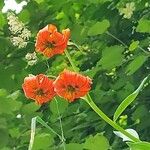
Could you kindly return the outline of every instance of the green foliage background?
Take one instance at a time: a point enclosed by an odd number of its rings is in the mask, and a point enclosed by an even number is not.
[[[65,55],[58,55],[48,60],[49,69],[46,64],[46,58],[38,54],[38,62],[36,65],[27,67],[27,63],[25,59],[26,53],[34,51],[34,44],[36,35],[39,30],[50,23],[57,25],[60,30],[68,27],[71,31],[71,40],[79,46],[80,50],[75,47],[71,47],[68,49],[76,65],[80,68],[81,72],[93,78],[93,86],[90,93],[95,102],[111,119],[117,107],[122,101],[126,97],[136,89],[143,78],[149,74],[150,70],[149,58],[150,54],[147,48],[150,43],[150,4],[149,0],[132,0],[135,4],[135,11],[130,19],[125,19],[119,13],[119,9],[125,7],[130,0],[49,0],[31,0],[17,16],[22,22],[26,24],[29,29],[32,33],[32,37],[26,48],[20,49],[13,46],[9,39],[11,35],[8,26],[6,15],[0,12],[0,150],[27,150],[30,138],[30,125],[32,117],[39,115],[44,120],[57,132],[61,133],[60,129],[59,118],[56,107],[55,100],[42,106],[38,106],[32,101],[26,99],[23,93],[21,86],[24,78],[30,74],[35,74],[44,73],[57,76],[64,68],[70,68],[70,65]],[[109,149],[118,150],[128,150],[127,145],[121,142],[121,140],[112,133],[113,129],[96,115],[82,99],[70,104],[59,98],[59,107],[62,117],[62,123],[66,140],[66,150],[105,150]],[[148,83],[136,100],[126,110],[118,121],[121,126],[125,128],[133,128],[139,133],[141,140],[150,141],[150,110],[150,96],[149,87]],[[36,132],[36,136],[33,150],[62,150],[62,143],[56,136],[40,125],[37,125]],[[3,6],[4,2],[0,0],[0,10]],[[15,117],[21,113],[21,118]],[[16,1],[21,2],[21,0]]]

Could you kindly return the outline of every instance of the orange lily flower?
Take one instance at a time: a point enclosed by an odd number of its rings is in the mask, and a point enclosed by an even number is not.
[[[47,102],[51,100],[55,95],[53,84],[53,80],[50,79],[46,76],[42,74],[38,74],[40,75],[34,76],[25,77],[24,82],[22,85],[22,87],[26,97],[34,100],[39,104],[42,104]]]
[[[51,24],[49,24],[38,32],[35,46],[36,47],[36,51],[41,53],[45,56],[50,58],[51,57],[57,54],[62,54],[67,46],[68,41],[70,36],[70,30],[68,29],[63,30],[62,33],[58,32],[56,26],[55,26]]]
[[[88,77],[82,75],[78,73],[73,72],[68,70],[64,70],[57,78],[54,82],[54,89],[57,94],[62,97],[66,99],[70,102],[72,102],[79,98],[84,96],[88,93],[91,88],[92,80]]]

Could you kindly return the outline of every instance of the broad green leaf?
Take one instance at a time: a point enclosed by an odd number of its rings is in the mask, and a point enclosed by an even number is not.
[[[138,49],[139,41],[134,41],[130,44],[129,49],[130,51],[134,51],[137,47]]]
[[[68,102],[65,100],[61,98],[58,98],[57,96],[58,102],[58,104],[59,110],[61,114],[66,110],[68,106]],[[57,105],[55,100],[51,101],[50,105],[50,109],[53,114],[58,114]]]
[[[143,18],[139,20],[138,25],[136,29],[137,32],[146,33],[150,33],[150,20],[147,19],[143,19]]]
[[[45,133],[40,133],[42,134],[37,134],[35,137],[33,146],[32,150],[46,150],[50,149],[50,147],[54,142],[54,141],[53,137],[49,134]]]
[[[74,143],[68,143],[70,144],[66,144],[66,150],[83,150],[83,145],[82,144]]]
[[[124,50],[124,48],[120,46],[116,45],[115,46],[107,47],[102,51],[102,57],[100,61],[99,61],[97,65],[103,66],[101,67],[104,69],[105,69],[109,70],[121,65],[123,61],[123,57],[124,57],[122,53]]]
[[[88,32],[89,37],[90,36],[94,36],[99,34],[103,34],[106,30],[107,32],[108,27],[109,29],[110,24],[108,20],[104,19],[104,20],[100,22],[96,22],[93,26],[91,26]]]
[[[91,136],[88,138],[86,140],[83,147],[85,148],[83,149],[92,150],[101,150],[99,149],[104,150],[108,150],[110,146],[109,147],[109,143],[108,140],[104,136],[100,134],[96,134],[95,136]]]
[[[131,60],[131,63],[127,66],[126,71],[127,75],[131,75],[139,69],[144,63],[147,59],[149,57],[142,55],[137,56],[132,62]]]
[[[145,77],[139,86],[135,91],[122,101],[122,102],[118,107],[114,114],[113,120],[116,121],[118,118],[122,113],[135,99],[139,93],[143,86],[147,80],[148,77]]]
[[[146,142],[138,142],[134,143],[130,142],[127,142],[127,144],[131,149],[129,150],[150,150],[150,143]]]

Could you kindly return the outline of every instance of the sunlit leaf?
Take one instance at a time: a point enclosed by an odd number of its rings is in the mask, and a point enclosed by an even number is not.
[[[150,33],[150,20],[146,19],[141,19],[140,21],[139,19],[138,25],[136,29],[137,32],[148,33]]]

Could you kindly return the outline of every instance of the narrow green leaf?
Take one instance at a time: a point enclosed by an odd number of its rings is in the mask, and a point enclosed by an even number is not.
[[[135,99],[139,93],[142,88],[148,77],[149,76],[145,77],[137,89],[131,94],[126,98],[125,98],[121,104],[120,104],[115,112],[113,119],[115,122],[122,113]]]
[[[126,73],[127,75],[131,75],[137,71],[145,62],[146,60],[147,62],[148,57],[144,55],[140,55],[136,57],[135,58],[132,62],[131,60],[131,64],[130,62],[126,69]]]

